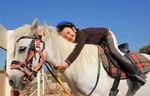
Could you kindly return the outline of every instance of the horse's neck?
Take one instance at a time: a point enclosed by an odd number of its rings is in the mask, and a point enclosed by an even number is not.
[[[97,46],[88,44],[86,45],[85,45],[81,52],[74,62],[70,65],[65,72],[65,75],[70,78],[71,78],[75,75],[80,75],[80,77],[84,77],[85,74],[89,74],[89,69],[92,72],[98,73],[96,71],[98,64],[98,50]],[[64,39],[58,35],[56,34],[51,33],[49,38],[50,38],[48,43],[49,47],[48,45],[49,50],[49,54],[52,53],[52,56],[50,57],[54,57],[53,62],[54,60],[54,58],[57,62],[57,64],[64,61],[69,55],[73,50],[76,44],[74,43],[72,43]],[[101,65],[101,62],[100,63]]]
[[[47,33],[46,41],[47,53],[49,57],[48,59],[52,58],[54,59],[48,60],[58,64],[63,62],[71,52],[73,49],[75,45],[76,44],[71,43],[68,41],[67,41],[57,34],[58,33],[52,32],[48,32],[50,33]]]

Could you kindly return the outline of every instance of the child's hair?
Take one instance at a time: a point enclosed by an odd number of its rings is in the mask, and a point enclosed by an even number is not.
[[[75,25],[71,22],[67,21],[62,21],[58,23],[56,27],[58,28],[58,32],[61,32],[65,27],[69,27],[72,28],[73,27],[77,30],[78,30]]]

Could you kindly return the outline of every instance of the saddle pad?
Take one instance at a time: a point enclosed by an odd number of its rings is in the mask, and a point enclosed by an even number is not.
[[[135,64],[136,64],[136,65],[142,72],[146,74],[146,73],[150,71],[150,60],[149,60],[145,57],[139,53],[137,52],[132,52],[128,53],[128,55],[131,61]],[[108,74],[110,76],[114,78],[116,77],[117,68],[112,63],[107,57],[105,53],[105,50],[100,47],[99,48],[99,54],[101,55],[99,55],[101,59],[102,63],[104,67],[104,68]],[[122,71],[121,72],[121,79],[126,79],[127,78],[125,73]]]

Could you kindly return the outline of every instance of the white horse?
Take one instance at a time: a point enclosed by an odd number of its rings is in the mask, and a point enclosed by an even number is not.
[[[109,76],[108,75],[104,69],[101,62],[99,62],[98,51],[98,47],[94,45],[90,45],[86,44],[77,59],[69,66],[63,74],[67,82],[73,93],[77,96],[87,96],[93,89],[95,85],[97,77],[98,63],[100,63],[100,76],[99,81],[97,86],[91,95],[92,96],[108,96],[114,81],[114,79]],[[24,38],[27,37],[31,37],[35,34],[36,34],[37,29],[41,31],[38,31],[42,37],[41,39],[45,42],[44,46],[42,42],[41,45],[41,49],[43,49],[42,54],[46,57],[46,61],[53,66],[57,64],[61,64],[71,52],[75,46],[75,44],[69,42],[64,39],[58,35],[58,33],[56,29],[52,27],[44,25],[45,26],[39,26],[37,25],[37,21],[34,21],[32,25],[28,25],[20,27],[15,30],[14,40],[12,40],[14,45],[10,45],[12,46],[7,50],[11,50],[10,58],[11,57],[13,57],[12,61],[16,60],[23,63],[28,56],[28,51],[31,44],[31,42],[33,38]],[[23,81],[22,78],[24,78],[25,72],[21,72],[20,70],[12,69],[10,73],[10,79],[9,79],[12,86],[12,87],[17,88],[23,88],[23,87],[26,83],[25,84],[26,78]],[[132,82],[128,79],[126,80],[121,80],[119,86],[119,91],[118,96],[124,96],[129,95],[127,96],[133,95],[131,90],[130,90]],[[145,75],[147,76],[147,80],[146,84],[139,89],[137,91],[134,95],[135,96],[148,96],[150,93],[149,89],[150,87],[150,73],[149,73]],[[32,69],[35,67],[38,62],[40,57],[38,53],[35,54],[37,55],[33,58],[32,62],[33,61]],[[144,54],[144,56],[148,58],[150,61],[150,55],[148,55]]]

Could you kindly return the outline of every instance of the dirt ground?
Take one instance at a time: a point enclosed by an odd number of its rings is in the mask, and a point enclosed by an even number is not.
[[[46,87],[45,90],[45,95],[43,96],[67,96],[69,95],[65,93],[64,90],[65,89],[61,89],[63,88],[57,83],[50,83],[50,81],[48,85],[49,85],[49,89],[48,86],[45,86]],[[67,87],[68,90],[68,87],[66,83],[63,84]]]

